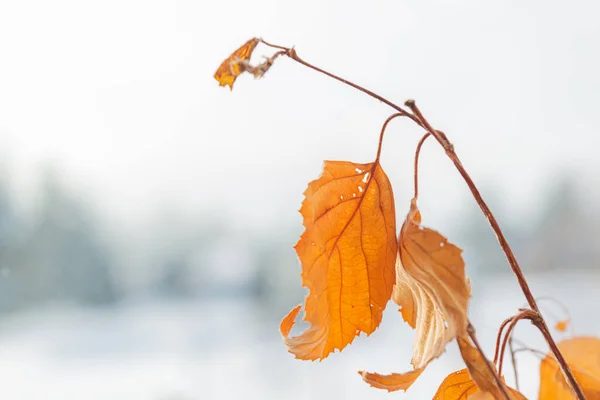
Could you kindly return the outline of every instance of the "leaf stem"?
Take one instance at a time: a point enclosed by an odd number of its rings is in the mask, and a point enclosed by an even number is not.
[[[585,397],[570,368],[557,346],[539,310],[538,306],[520,266],[499,225],[488,206],[483,199],[475,184],[463,166],[451,143],[443,132],[433,129],[424,117],[413,100],[408,100],[404,105],[411,109],[412,113],[379,95],[365,88],[306,62],[297,55],[295,49],[271,44],[261,39],[260,40],[265,45],[285,51],[285,55],[297,62],[307,67],[323,74],[354,88],[387,105],[408,117],[436,138],[466,183],[494,232],[513,272],[516,276],[523,293],[531,309],[540,317],[536,319],[535,324],[542,333],[550,348],[556,357],[562,372],[578,400],[585,400]]]
[[[358,90],[372,97],[389,106],[413,120],[417,124],[421,127],[421,124],[416,117],[403,108],[395,104],[381,96],[361,86],[315,66],[305,61],[298,56],[294,48],[289,48],[272,44],[260,39],[262,43],[268,46],[286,51],[286,55],[293,60],[309,68],[321,73]]]
[[[514,318],[514,316],[511,316],[503,321],[499,329],[497,334],[495,352],[493,361],[495,365],[497,363],[499,354],[502,337],[504,329]]]
[[[406,114],[402,112],[398,112],[391,115],[386,119],[382,126],[379,138],[379,140],[377,152],[374,164],[380,163],[379,162],[380,156],[381,154],[384,135],[388,125],[392,120],[398,117],[404,117],[407,115]]]
[[[511,336],[513,330],[519,321],[523,319],[529,319],[533,321],[538,318],[538,314],[531,310],[527,309],[522,311],[511,319],[509,324],[501,346],[500,353],[498,369],[498,373],[502,376],[502,371],[503,365],[504,355],[507,343]]]
[[[418,143],[415,153],[414,162],[414,194],[413,198],[418,198],[418,166],[420,153],[422,146],[427,138],[431,135],[428,131],[420,140]]]

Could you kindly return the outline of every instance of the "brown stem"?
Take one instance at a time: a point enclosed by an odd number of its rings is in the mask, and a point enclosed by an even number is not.
[[[418,198],[418,166],[420,153],[422,146],[427,138],[430,136],[430,133],[426,133],[420,140],[418,143],[415,153],[414,162],[414,194],[413,198],[416,199]]]
[[[367,89],[352,82],[342,78],[334,74],[317,67],[305,61],[298,56],[294,48],[289,48],[271,44],[261,39],[260,39],[262,43],[268,46],[286,51],[286,55],[293,60],[307,67],[339,81],[364,93],[372,97],[404,114],[420,126],[422,125],[417,118],[406,110],[381,96]]]
[[[539,315],[539,322],[535,324],[542,332],[550,348],[557,358],[562,372],[570,386],[579,400],[585,400],[585,397],[570,368],[554,341],[544,320],[540,313],[534,297],[525,278],[521,268],[498,223],[479,192],[475,184],[463,166],[451,143],[443,132],[434,130],[423,116],[413,100],[406,101],[405,105],[411,109],[412,114],[401,107],[369,90],[329,72],[319,68],[305,61],[298,56],[295,49],[271,44],[261,39],[265,45],[285,51],[285,55],[297,62],[307,67],[330,77],[358,90],[404,114],[435,137],[442,146],[464,180],[496,235],[499,243],[507,258],[509,264],[515,275],[527,301],[533,311]]]
[[[404,104],[409,107],[421,122],[423,127],[435,137],[444,148],[447,154],[465,181],[482,211],[495,233],[501,247],[504,252],[513,271],[517,277],[520,286],[531,308],[536,311],[539,311],[537,304],[525,278],[521,268],[512,251],[498,223],[469,175],[466,171],[454,150],[453,146],[445,136],[436,135],[436,131],[431,126],[428,121],[424,118],[421,112],[413,100],[409,100]]]
[[[501,376],[502,370],[505,350],[509,339],[511,336],[513,330],[518,322],[523,319],[529,319],[533,320],[538,317],[538,314],[531,310],[524,310],[512,318],[508,327],[501,346],[500,353],[499,361],[498,372]]]
[[[542,333],[550,348],[555,355],[560,366],[562,372],[578,400],[586,400],[581,388],[575,379],[570,367],[567,363],[557,346],[549,331],[548,327],[540,313],[537,303],[530,289],[527,281],[518,262],[499,225],[488,206],[483,199],[476,186],[463,166],[454,150],[453,146],[445,136],[439,135],[440,132],[433,129],[426,119],[425,119],[413,100],[409,100],[405,104],[421,122],[422,126],[436,138],[446,151],[447,155],[451,160],[467,184],[477,202],[496,235],[499,243],[507,258],[510,266],[516,276],[520,286],[531,308],[538,316],[535,324]]]
[[[374,164],[378,163],[381,155],[383,140],[385,132],[389,123],[394,119],[398,117],[402,117],[406,116],[406,114],[402,112],[398,112],[400,113],[395,113],[391,115],[387,118],[382,126],[380,134],[377,152],[375,162]]]
[[[500,376],[499,372],[496,371],[493,365],[485,355],[481,346],[476,338],[475,329],[469,320],[467,331],[471,340],[482,357],[484,361],[489,372],[493,375],[497,385],[507,400],[510,400],[511,398],[505,385]]]
[[[503,321],[499,328],[496,340],[495,352],[493,361],[495,365],[497,363],[499,354],[501,341],[503,336],[503,331],[506,325],[512,321],[514,317],[515,316],[511,316]]]

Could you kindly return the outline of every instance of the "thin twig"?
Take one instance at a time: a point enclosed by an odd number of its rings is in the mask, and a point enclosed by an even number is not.
[[[421,127],[421,124],[416,117],[403,108],[367,89],[352,82],[342,78],[334,74],[317,67],[300,58],[297,54],[294,48],[289,48],[272,44],[260,39],[262,43],[268,46],[286,51],[287,56],[297,62],[307,67],[339,81],[360,91],[374,98],[398,111],[403,113]]]
[[[513,320],[514,316],[511,316],[503,321],[498,331],[496,341],[495,352],[493,361],[495,365],[497,363],[499,354],[502,337],[505,326]]]
[[[427,138],[430,136],[430,133],[426,133],[420,140],[418,143],[415,153],[414,162],[414,194],[413,198],[415,199],[418,198],[418,169],[419,157],[422,146]]]
[[[398,112],[391,115],[387,118],[382,126],[380,134],[377,152],[376,156],[375,163],[378,163],[381,155],[383,139],[386,130],[389,123],[394,119],[400,117],[404,117],[407,115],[406,114],[402,112]]]
[[[539,316],[533,310],[523,310],[512,318],[508,327],[501,346],[500,353],[498,371],[499,375],[502,375],[503,362],[505,350],[506,346],[511,335],[513,330],[518,322],[523,319],[528,319],[533,320]]]
[[[522,348],[519,348],[514,350],[514,353],[515,355],[519,353],[524,352],[526,351],[537,355],[542,357],[542,359],[548,356],[549,355],[539,350],[526,347]]]

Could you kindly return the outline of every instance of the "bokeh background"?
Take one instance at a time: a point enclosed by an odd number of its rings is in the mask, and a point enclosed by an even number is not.
[[[390,108],[284,58],[260,82],[243,75],[232,92],[219,86],[212,76],[221,61],[253,35],[296,48],[300,56],[399,102],[413,97],[435,127],[445,131],[500,221],[523,266],[536,296],[549,296],[568,308],[573,321],[567,334],[600,334],[600,319],[596,316],[600,285],[600,157],[600,112],[599,2],[525,1],[399,0],[370,2],[333,0],[277,1],[107,0],[102,2],[1,0],[0,7],[0,397],[14,399],[95,399],[186,400],[209,399],[337,399],[430,398],[445,375],[463,366],[453,343],[406,394],[389,394],[366,386],[355,371],[399,372],[408,371],[413,334],[390,303],[379,330],[320,363],[300,362],[287,353],[277,331],[280,318],[303,299],[299,263],[292,247],[303,229],[298,211],[306,184],[319,175],[324,158],[368,162],[373,159],[380,127]],[[427,226],[435,227],[463,248],[473,286],[472,319],[490,356],[498,323],[525,304],[519,288],[468,190],[438,145],[430,140],[422,154],[420,206]],[[381,160],[395,189],[398,222],[404,219],[411,197],[412,155],[421,132],[405,121],[395,121],[388,130]],[[518,357],[522,392],[536,398],[538,356],[521,352]],[[540,336],[524,324],[517,328],[515,337],[534,349],[547,350]],[[564,309],[551,301],[541,301],[550,325],[567,317]],[[514,382],[509,362],[505,373],[508,383]],[[259,46],[257,58],[272,51]]]

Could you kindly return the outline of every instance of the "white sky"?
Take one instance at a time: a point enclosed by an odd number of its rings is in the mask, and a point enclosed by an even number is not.
[[[240,77],[233,92],[219,87],[212,75],[222,59],[253,35],[277,43],[295,46],[301,57],[365,86],[401,104],[414,97],[436,128],[446,131],[475,181],[495,184],[506,206],[524,214],[538,205],[540,192],[563,170],[580,170],[588,188],[597,189],[600,87],[599,16],[600,3],[585,1],[505,1],[500,2],[399,0],[373,2],[332,0],[278,1],[163,1],[107,0],[103,2],[6,0],[0,2],[0,153],[23,199],[32,200],[31,188],[43,164],[58,165],[67,181],[109,218],[128,223],[140,222],[161,207],[172,207],[184,213],[218,215],[253,225],[267,217],[267,225],[296,215],[306,183],[318,176],[323,159],[347,159],[358,162],[373,161],[379,127],[391,109],[286,59],[280,59],[262,81]],[[462,209],[466,189],[443,154],[432,141],[423,155],[421,205],[434,219]],[[394,184],[399,215],[409,206],[412,152],[419,134],[406,122],[394,122],[388,133],[382,162]],[[269,54],[263,47],[256,53]]]

